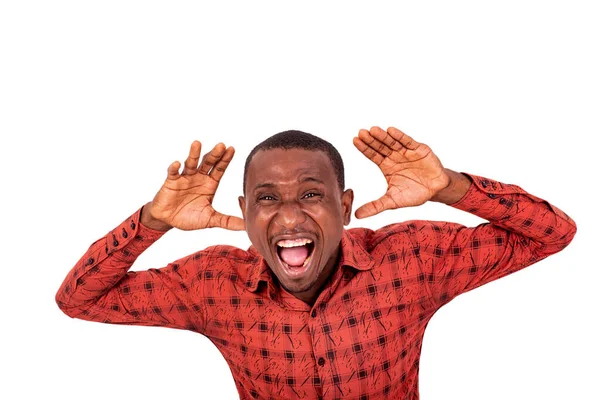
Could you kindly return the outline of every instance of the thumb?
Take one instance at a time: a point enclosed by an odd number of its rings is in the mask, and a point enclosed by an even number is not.
[[[358,208],[355,212],[356,218],[360,219],[370,217],[384,211],[394,209],[398,207],[390,196],[384,195],[378,199],[365,204]]]
[[[245,225],[244,220],[238,217],[223,214],[216,211],[211,217],[208,223],[209,228],[215,227],[219,227],[224,229],[237,231],[241,231],[245,230]]]

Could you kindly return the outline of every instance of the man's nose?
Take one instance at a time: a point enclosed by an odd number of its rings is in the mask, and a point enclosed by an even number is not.
[[[299,205],[295,202],[285,202],[280,206],[275,219],[275,222],[279,225],[288,229],[293,229],[305,222],[306,218]]]

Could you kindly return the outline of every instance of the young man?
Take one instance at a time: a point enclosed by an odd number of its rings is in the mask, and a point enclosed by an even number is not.
[[[435,311],[458,295],[523,268],[565,248],[575,235],[576,225],[563,211],[515,186],[446,169],[427,145],[419,143],[399,130],[374,128],[360,131],[353,144],[382,171],[389,185],[384,196],[355,210],[356,218],[365,218],[383,211],[437,201],[474,214],[490,222],[471,228],[447,222],[414,221],[389,225],[376,231],[361,228],[344,230],[351,217],[353,191],[345,188],[342,158],[333,146],[320,138],[296,130],[279,133],[259,144],[247,158],[244,173],[244,195],[238,199],[244,219],[220,214],[211,206],[218,184],[235,152],[219,143],[200,160],[201,144],[194,141],[181,173],[178,161],[169,166],[167,179],[152,201],[92,245],[68,275],[55,297],[60,308],[69,316],[98,322],[160,326],[191,330],[208,336],[229,363],[241,399],[380,399],[418,399],[418,371],[421,346],[426,325]],[[247,231],[253,246],[246,251],[229,246],[213,246],[155,270],[127,272],[138,256],[172,227],[190,231],[212,227]]]

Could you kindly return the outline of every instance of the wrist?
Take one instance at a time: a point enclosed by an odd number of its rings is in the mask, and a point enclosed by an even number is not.
[[[143,206],[140,218],[140,223],[146,227],[154,230],[166,232],[172,228],[172,226],[164,222],[153,217],[151,211],[152,206],[152,202],[148,202],[147,204]]]
[[[445,168],[444,170],[449,178],[449,182],[448,186],[437,193],[429,200],[449,205],[456,203],[462,199],[467,192],[472,182],[469,177],[461,173]]]

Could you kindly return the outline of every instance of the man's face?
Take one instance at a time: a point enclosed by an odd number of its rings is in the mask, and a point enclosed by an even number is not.
[[[351,190],[341,191],[330,160],[324,152],[299,149],[273,149],[256,152],[247,169],[246,196],[239,199],[249,238],[256,249],[263,256],[283,287],[300,299],[310,302],[315,300],[322,285],[331,274],[337,262],[343,227],[350,222],[353,194]]]

